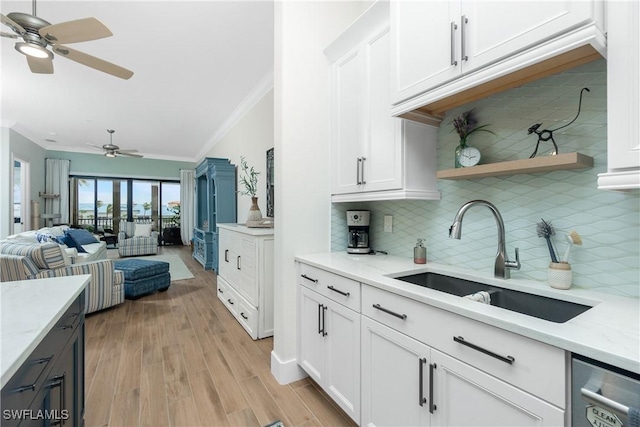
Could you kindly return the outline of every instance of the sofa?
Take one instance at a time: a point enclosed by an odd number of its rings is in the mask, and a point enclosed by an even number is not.
[[[113,260],[99,260],[72,264],[63,247],[56,243],[50,242],[40,243],[12,242],[2,241],[0,245],[0,282],[70,276],[87,274],[91,277],[85,293],[87,314],[122,303],[125,296],[124,275],[122,271],[114,269]]]
[[[1,242],[14,243],[38,244],[51,242],[61,244],[66,253],[71,259],[72,264],[84,263],[98,260],[107,259],[107,250],[105,241],[100,241],[96,238],[84,240],[85,243],[81,244],[80,248],[74,244],[67,243],[66,234],[72,229],[64,224],[63,226],[45,227],[38,230],[27,231],[9,236]]]

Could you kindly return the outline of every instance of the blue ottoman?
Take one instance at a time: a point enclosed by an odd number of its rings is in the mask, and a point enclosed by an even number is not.
[[[125,298],[130,299],[136,299],[143,295],[159,291],[166,291],[170,285],[171,279],[169,271],[169,263],[161,261],[155,261],[136,259],[127,259],[123,260],[114,261],[114,269],[123,271],[124,275],[125,294]]]

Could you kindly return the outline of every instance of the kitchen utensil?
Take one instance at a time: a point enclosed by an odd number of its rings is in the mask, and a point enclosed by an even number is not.
[[[568,244],[568,246],[566,250],[563,258],[562,261],[568,263],[569,257],[570,252],[573,245],[582,245],[582,241],[581,236],[575,231],[573,230],[564,236]]]

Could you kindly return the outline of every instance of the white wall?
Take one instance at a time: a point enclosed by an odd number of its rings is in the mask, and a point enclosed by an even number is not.
[[[238,179],[240,175],[240,157],[244,156],[249,166],[253,166],[260,174],[258,178],[258,204],[263,215],[266,216],[266,151],[274,146],[273,117],[273,89],[267,92],[262,99],[257,102],[212,148],[205,156],[210,157],[228,158],[237,167]],[[237,203],[237,223],[245,223],[251,202],[251,197],[238,194]],[[244,188],[237,183],[237,190]],[[275,161],[280,160],[275,152]]]
[[[7,202],[12,200],[11,175],[13,168],[11,164],[10,139],[9,132],[9,128],[3,127],[0,130],[0,217],[0,239],[4,238],[10,234],[11,226],[13,219],[12,204]]]
[[[304,376],[296,363],[296,292],[295,255],[330,250],[330,154],[329,150],[330,132],[330,64],[322,51],[370,4],[363,2],[302,2],[287,1],[275,3],[274,26],[274,90],[275,174],[275,320],[274,349],[272,355],[272,372],[279,383],[288,383]]]

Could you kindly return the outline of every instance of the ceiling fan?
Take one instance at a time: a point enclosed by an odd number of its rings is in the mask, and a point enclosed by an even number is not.
[[[62,45],[62,43],[74,43],[94,40],[112,36],[111,31],[94,17],[64,22],[57,24],[52,24],[36,16],[36,0],[33,0],[33,14],[14,12],[7,15],[0,14],[1,23],[10,28],[14,33],[0,31],[0,36],[24,40],[16,43],[14,48],[26,56],[29,67],[33,73],[46,74],[53,74],[53,52],[81,64],[123,79],[128,79],[133,76],[133,72],[112,63]],[[51,50],[46,48],[51,45]]]
[[[139,150],[133,149],[121,149],[116,145],[113,144],[112,139],[113,133],[116,131],[108,128],[107,131],[110,135],[110,143],[99,146],[92,144],[88,143],[86,144],[102,150],[105,152],[104,155],[111,158],[121,156],[133,157],[142,158],[142,155],[134,154]]]

